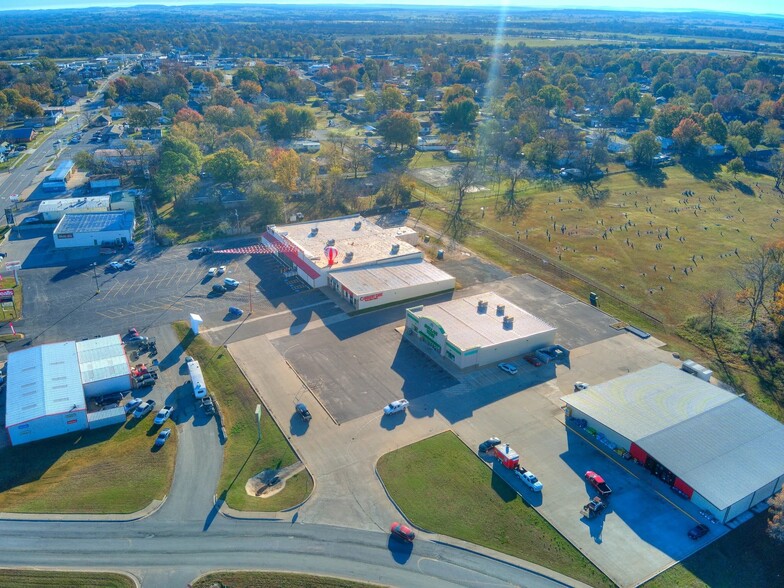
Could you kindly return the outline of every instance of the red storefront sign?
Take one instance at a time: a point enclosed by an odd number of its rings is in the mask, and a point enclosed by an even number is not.
[[[383,293],[378,293],[370,295],[363,296],[359,299],[364,302],[371,301],[381,298],[383,295]]]

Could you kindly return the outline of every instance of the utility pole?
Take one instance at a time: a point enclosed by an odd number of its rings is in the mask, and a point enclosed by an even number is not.
[[[252,286],[250,282],[248,283],[249,295],[249,315],[252,314],[253,310],[252,301]]]
[[[92,265],[96,287],[96,293],[97,295],[100,291],[97,274],[97,262],[94,262],[90,265]]]
[[[261,412],[262,414],[261,404],[257,404],[256,411],[255,409],[255,414],[257,422],[257,427],[258,431],[257,442],[261,442]]]

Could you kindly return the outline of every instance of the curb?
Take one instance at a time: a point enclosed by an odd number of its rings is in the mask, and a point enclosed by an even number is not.
[[[22,521],[45,522],[96,522],[115,523],[132,522],[144,519],[156,513],[164,504],[168,495],[161,500],[153,500],[148,506],[141,510],[124,515],[120,514],[107,514],[103,515],[99,514],[77,514],[65,513],[61,514],[53,513],[0,513],[0,521]]]

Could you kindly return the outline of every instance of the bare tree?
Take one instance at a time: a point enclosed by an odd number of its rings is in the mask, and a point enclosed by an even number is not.
[[[530,175],[530,170],[527,164],[523,161],[505,161],[503,167],[503,171],[509,180],[509,188],[506,192],[506,196],[504,206],[499,213],[502,214],[511,214],[517,216],[521,215],[530,203],[531,198],[519,199],[516,194],[518,181]]]
[[[781,191],[781,182],[784,181],[784,154],[779,152],[772,156],[770,160],[771,169],[775,179],[775,189]]]
[[[452,173],[452,180],[456,190],[456,198],[453,202],[452,210],[450,212],[450,217],[444,230],[450,234],[457,239],[465,235],[470,221],[465,215],[463,211],[464,201],[469,189],[475,182],[477,175],[477,167],[469,162],[455,168]]]
[[[772,300],[782,278],[784,255],[784,248],[775,246],[759,248],[750,259],[743,264],[741,272],[733,277],[740,288],[736,295],[736,301],[749,307],[749,323],[752,330],[758,324],[760,307],[770,314],[769,303]]]

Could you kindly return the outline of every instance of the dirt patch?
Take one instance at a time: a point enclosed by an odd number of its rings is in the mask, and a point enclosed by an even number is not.
[[[245,487],[246,493],[251,496],[265,498],[271,497],[284,489],[286,485],[286,480],[304,469],[304,464],[299,461],[291,465],[280,469],[270,469],[264,470],[247,481]]]

